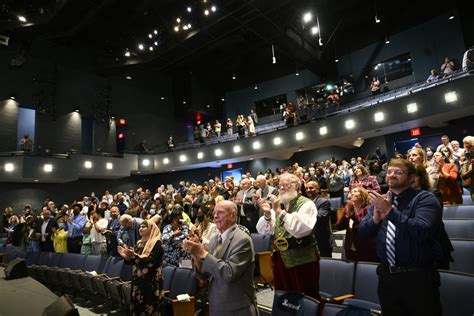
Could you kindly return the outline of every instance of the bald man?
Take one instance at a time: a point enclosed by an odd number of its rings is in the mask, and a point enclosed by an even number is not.
[[[208,251],[197,239],[183,241],[184,248],[194,259],[198,264],[198,271],[206,278],[212,277],[209,290],[209,303],[210,315],[257,315],[255,293],[253,285],[254,267],[254,251],[250,237],[237,227],[237,207],[233,202],[225,200],[217,203],[214,209],[214,222],[219,233],[211,238]]]

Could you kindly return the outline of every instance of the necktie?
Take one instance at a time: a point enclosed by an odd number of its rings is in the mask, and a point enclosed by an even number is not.
[[[388,219],[387,224],[386,242],[387,260],[389,264],[390,265],[395,265],[396,261],[395,260],[395,246],[396,226],[389,220]],[[398,206],[398,201],[396,196],[394,196],[392,202],[395,208]]]
[[[213,254],[215,257],[219,257],[220,253],[222,249],[223,244],[222,240],[222,236],[220,235],[218,235],[218,242],[214,251]]]

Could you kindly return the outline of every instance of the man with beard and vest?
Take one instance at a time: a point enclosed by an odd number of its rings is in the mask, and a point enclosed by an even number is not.
[[[314,202],[300,194],[301,183],[296,175],[285,173],[280,177],[279,186],[279,197],[270,194],[272,208],[267,200],[261,199],[258,202],[264,214],[257,223],[257,231],[261,234],[274,234],[274,252],[272,258],[273,262],[274,284],[276,290],[289,291],[297,291],[320,300],[319,289],[319,254],[316,240],[314,236],[313,229],[317,220],[317,209]]]

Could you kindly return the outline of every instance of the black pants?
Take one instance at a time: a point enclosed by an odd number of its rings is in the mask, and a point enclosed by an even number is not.
[[[80,253],[81,248],[82,244],[82,237],[68,237],[67,240],[67,248],[69,253]]]
[[[377,268],[377,273],[379,278],[378,293],[382,309],[383,316],[425,316],[441,316],[441,306],[439,290],[440,282],[440,277],[439,273],[435,267],[425,269],[417,271],[404,272],[392,274],[388,271],[388,265],[380,264]]]

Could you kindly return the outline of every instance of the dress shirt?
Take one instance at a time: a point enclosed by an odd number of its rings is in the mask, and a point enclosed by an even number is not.
[[[421,267],[432,266],[436,258],[435,250],[435,235],[441,222],[442,207],[437,199],[432,193],[425,191],[418,191],[410,188],[398,194],[398,208],[393,206],[387,217],[377,225],[373,220],[373,216],[374,210],[372,205],[368,213],[359,225],[359,236],[366,238],[376,237],[377,253],[382,263],[388,264],[386,252],[386,233],[388,219],[396,226],[396,265],[404,267]]]
[[[66,222],[64,226],[64,230],[67,231],[68,235],[69,238],[82,237],[83,235],[83,228],[84,228],[87,221],[87,220],[86,216],[80,215],[75,215],[71,223]]]
[[[284,218],[284,223],[283,225],[287,232],[296,238],[301,238],[310,235],[312,232],[317,220],[317,209],[315,205],[312,201],[306,201],[300,208],[297,212],[287,213]],[[271,219],[267,220],[264,216],[260,217],[256,227],[258,233],[263,234],[274,234],[275,224],[275,218],[276,214],[272,208],[271,213]],[[287,210],[288,206],[285,207]]]

